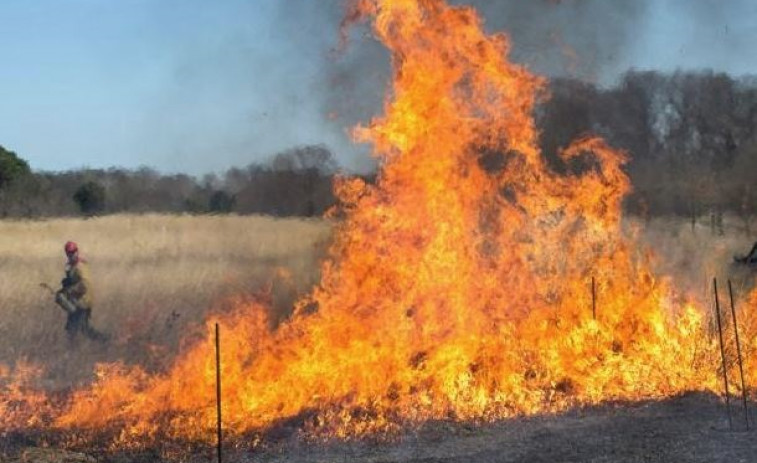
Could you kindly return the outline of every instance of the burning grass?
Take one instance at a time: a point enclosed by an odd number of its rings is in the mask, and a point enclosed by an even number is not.
[[[330,239],[331,226],[323,221],[261,217],[205,216],[119,215],[88,220],[62,219],[39,221],[0,221],[0,315],[0,364],[12,365],[20,359],[46,365],[40,382],[45,388],[66,387],[92,381],[95,363],[120,361],[140,364],[149,371],[159,370],[169,364],[188,328],[202,322],[208,310],[227,297],[261,292],[272,283],[272,303],[280,309],[273,318],[285,317],[298,294],[307,291],[318,278],[318,264]],[[62,277],[64,259],[62,245],[68,238],[78,241],[93,270],[95,298],[94,325],[113,335],[113,341],[105,348],[84,342],[71,352],[63,329],[65,315],[39,286],[42,281],[56,286]]]
[[[547,167],[540,153],[532,113],[542,94],[544,80],[506,59],[510,44],[504,35],[486,36],[474,9],[448,6],[440,0],[364,0],[352,2],[351,20],[366,20],[393,55],[394,82],[383,116],[356,130],[357,139],[371,143],[382,167],[376,185],[345,179],[335,186],[341,204],[333,242],[318,285],[294,304],[294,315],[272,331],[270,303],[255,299],[231,303],[231,309],[210,317],[203,333],[167,367],[155,373],[134,365],[112,364],[99,367],[97,381],[68,395],[43,425],[89,439],[106,433],[112,446],[148,445],[164,437],[194,442],[210,439],[215,416],[212,324],[218,322],[223,333],[224,416],[228,433],[238,440],[273,429],[283,421],[300,419],[299,429],[307,436],[344,438],[394,432],[433,420],[490,421],[512,416],[536,414],[607,401],[659,399],[694,390],[719,391],[718,350],[710,331],[708,308],[654,272],[649,253],[636,232],[623,226],[621,204],[631,186],[622,168],[627,156],[592,136],[575,141],[560,154],[572,173],[560,176]],[[752,371],[757,333],[754,317],[741,317],[748,371]],[[601,309],[593,320],[589,282],[595,278]],[[744,306],[757,306],[754,296]]]
[[[68,393],[74,385],[115,376],[129,376],[128,389],[108,389],[111,405],[118,396],[129,397],[132,389],[148,378],[145,372],[164,369],[171,366],[181,337],[192,324],[203,319],[216,300],[241,291],[258,291],[281,266],[291,268],[296,288],[304,289],[317,278],[316,262],[332,228],[318,221],[278,220],[261,217],[224,217],[119,216],[92,220],[54,220],[42,222],[0,222],[3,233],[1,260],[10,263],[2,280],[12,289],[4,294],[3,367],[0,371],[0,380],[5,386],[1,411],[6,423],[18,423],[18,441],[82,446],[81,436],[88,434],[76,428],[70,432],[39,433],[68,403]],[[713,235],[705,224],[693,231],[685,220],[655,219],[648,223],[628,222],[626,228],[642,228],[643,242],[656,250],[656,273],[673,275],[677,284],[703,307],[709,299],[710,276],[724,275],[731,252],[749,246],[738,228],[727,226],[725,236]],[[70,237],[81,237],[93,265],[97,268],[98,314],[95,322],[115,331],[122,340],[104,350],[85,343],[69,354],[62,333],[63,316],[34,284],[46,275],[50,279],[59,278],[60,242]],[[318,409],[309,409],[274,422],[267,431],[248,434],[244,440],[250,443],[276,439],[283,435],[328,435]],[[144,325],[124,322],[145,317],[151,300],[160,301],[165,310],[155,316],[153,331],[139,331]],[[110,424],[96,440],[112,446],[122,442],[116,415],[109,414]],[[550,400],[570,400],[576,386],[568,380],[554,385]],[[170,435],[158,434],[162,446],[177,451],[193,448],[192,442],[173,436],[173,445],[167,445]],[[356,409],[340,419],[371,422],[374,411]],[[137,303],[122,307],[108,292],[138,294]],[[165,413],[155,417],[156,429],[166,428],[181,415]],[[260,301],[237,299],[238,304],[227,299],[226,308],[232,310],[261,305]],[[205,440],[213,435],[211,422],[198,427],[196,437]],[[694,347],[685,361],[693,362],[696,349],[707,349],[707,334]],[[749,284],[743,272],[729,275],[738,283],[739,294],[744,294],[741,283]],[[193,288],[187,299],[173,300],[177,288]],[[230,281],[217,275],[237,270],[237,285],[227,286]],[[417,368],[427,361],[427,354],[418,354],[409,362]],[[175,309],[183,314],[169,329],[165,327]],[[278,307],[286,307],[291,299],[287,285]],[[401,419],[396,413],[388,418],[394,425],[388,429],[398,430]],[[396,401],[400,391],[394,386],[385,394]],[[750,310],[740,298],[737,303],[746,317]],[[117,249],[133,248],[118,261]],[[523,374],[534,381],[537,371],[530,369]],[[584,300],[584,317],[589,317],[589,302]],[[201,339],[204,334],[191,327],[195,339]],[[123,281],[119,278],[127,268],[132,275]],[[142,437],[138,442],[146,449],[152,445]],[[93,367],[96,362],[112,363],[110,367]],[[205,407],[212,413],[212,393]],[[603,299],[599,301],[600,315],[606,309]],[[149,241],[147,237],[158,235],[165,239]],[[336,416],[340,411],[336,407],[326,414]],[[196,270],[200,264],[208,272],[204,275]],[[133,246],[139,240],[152,246]],[[176,269],[171,280],[164,273]],[[226,329],[236,331],[235,322]],[[24,311],[13,311],[21,306],[28,308]],[[729,352],[729,359],[735,359],[735,352]],[[201,370],[186,375],[201,375]],[[7,301],[17,301],[11,308]],[[236,230],[231,236],[225,231]]]

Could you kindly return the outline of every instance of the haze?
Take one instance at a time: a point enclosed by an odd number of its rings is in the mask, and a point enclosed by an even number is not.
[[[146,165],[162,171],[198,174],[265,161],[278,151],[302,144],[325,144],[343,166],[352,171],[366,171],[372,166],[367,148],[353,146],[348,137],[349,127],[379,111],[389,71],[386,53],[362,30],[353,30],[347,51],[337,52],[342,0],[228,0],[220,3],[197,0],[137,0],[110,2],[91,0],[10,0],[0,3],[0,144],[17,152],[37,170],[65,170],[83,167],[135,167]],[[757,4],[749,1],[667,0],[510,0],[473,2],[484,15],[488,30],[508,30],[514,39],[513,59],[550,76],[571,76],[611,86],[628,68],[664,70],[709,68],[738,75],[757,72],[750,48],[757,38]]]

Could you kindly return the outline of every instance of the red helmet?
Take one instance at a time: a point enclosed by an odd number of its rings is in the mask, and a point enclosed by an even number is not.
[[[76,243],[72,241],[69,241],[65,243],[64,248],[66,254],[73,254],[77,252],[78,252],[78,247]]]

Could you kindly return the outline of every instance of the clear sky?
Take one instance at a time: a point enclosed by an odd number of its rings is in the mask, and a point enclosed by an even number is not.
[[[388,65],[373,44],[358,43],[344,56],[335,56],[341,0],[0,0],[0,144],[19,153],[34,169],[63,170],[72,168],[147,165],[165,172],[205,173],[261,161],[280,150],[306,143],[322,143],[333,149],[344,166],[362,171],[368,164],[365,151],[352,148],[345,134],[349,125],[378,109]],[[752,50],[757,38],[757,0],[510,0],[479,2],[490,29],[513,28],[516,57],[536,70],[554,75],[567,73],[568,64],[543,59],[566,42],[577,48],[581,61],[601,83],[610,83],[629,67],[648,69],[712,68],[737,74],[757,73],[757,61]],[[341,117],[328,118],[333,111]]]

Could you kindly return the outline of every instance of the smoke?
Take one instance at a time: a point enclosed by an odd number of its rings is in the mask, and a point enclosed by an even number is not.
[[[627,218],[627,226],[641,231],[639,237],[653,252],[652,264],[655,275],[673,280],[678,292],[701,307],[712,307],[712,280],[715,276],[722,282],[731,280],[737,297],[744,297],[754,285],[753,271],[748,267],[734,263],[733,258],[734,254],[746,254],[751,248],[752,242],[742,234],[736,219],[726,215],[723,235],[713,226],[710,218],[705,218],[692,226],[690,222],[679,218],[665,217],[652,218],[642,223]]]
[[[550,76],[568,76],[594,82],[608,82],[625,69],[636,38],[634,33],[645,20],[650,0],[617,2],[598,0],[540,0],[536,1],[508,0],[494,2],[482,0],[469,1],[453,0],[453,4],[473,6],[479,11],[489,32],[506,32],[513,40],[512,58],[536,72]],[[315,2],[307,0],[289,0],[280,4],[278,16],[287,35],[302,50],[312,49],[313,42],[324,39],[313,35],[315,29],[327,35],[328,51],[321,51],[324,59],[317,75],[317,84],[312,96],[318,99],[322,114],[329,115],[323,123],[324,131],[336,131],[346,138],[341,148],[349,151],[350,165],[361,171],[373,166],[366,155],[367,149],[357,149],[349,144],[346,132],[351,126],[369,121],[372,116],[379,113],[390,76],[389,52],[376,42],[366,27],[357,25],[348,31],[346,46],[340,47],[339,28],[343,17],[345,1]],[[300,28],[301,18],[307,18],[308,27]]]
[[[282,32],[304,54],[318,57],[320,64],[314,75],[310,97],[315,99],[321,118],[323,132],[335,134],[331,147],[336,150],[339,161],[349,169],[361,172],[373,170],[375,164],[368,154],[368,147],[353,145],[349,131],[357,124],[366,122],[379,112],[390,77],[390,64],[388,51],[374,39],[367,27],[359,26],[349,29],[342,28],[347,0],[332,0],[325,2],[314,2],[310,0],[290,0],[280,3],[277,18],[281,23]],[[302,28],[303,19],[308,22],[308,27]],[[346,38],[340,35],[346,31]]]
[[[202,171],[222,161],[226,166],[245,165],[296,145],[323,144],[331,148],[340,164],[352,171],[364,172],[373,169],[368,147],[353,145],[348,130],[380,113],[391,72],[388,52],[378,44],[365,25],[349,29],[347,46],[340,46],[340,26],[348,0],[288,0],[261,2],[262,8],[245,8],[241,15],[264,15],[262,30],[248,31],[242,25],[212,47],[205,44],[201,54],[193,53],[176,70],[176,91],[165,93],[157,117],[145,123],[161,134],[147,139],[170,138],[170,145],[145,146],[146,161],[173,153],[168,161],[174,165],[189,157],[197,162],[194,171]],[[757,5],[745,0],[730,1],[727,7],[714,0],[527,0],[450,0],[452,4],[473,6],[479,11],[489,32],[505,32],[512,38],[512,60],[548,77],[571,77],[605,86],[614,85],[622,73],[631,68],[671,70],[709,67],[738,74],[750,71],[749,48],[754,34],[748,22],[757,12]],[[205,116],[211,106],[216,112],[209,125]]]
[[[722,2],[715,0],[536,0],[530,1],[508,0],[493,2],[482,0],[451,0],[457,4],[472,4],[481,13],[490,31],[506,31],[513,40],[513,60],[527,65],[537,72],[550,76],[569,76],[604,85],[611,85],[617,82],[619,76],[630,68],[639,68],[665,71],[711,69],[737,75],[755,72],[754,64],[748,60],[755,37],[753,18],[757,15],[757,3],[749,0]]]
[[[512,55],[513,60],[527,65],[537,73],[552,76],[567,76],[598,83],[608,82],[624,69],[638,33],[646,20],[650,0],[621,1],[587,0],[545,0],[527,1],[511,0],[492,2],[481,0],[470,2],[457,0],[453,3],[469,3],[476,7],[486,22],[488,31],[506,31],[511,38],[513,46]]]

